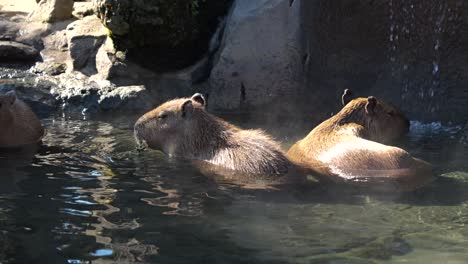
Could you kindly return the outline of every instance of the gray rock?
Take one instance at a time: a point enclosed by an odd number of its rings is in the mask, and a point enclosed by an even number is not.
[[[295,6],[290,7],[290,0],[261,0],[257,1],[243,0],[236,0],[226,22],[226,27],[218,58],[213,67],[209,81],[211,86],[210,97],[211,108],[220,109],[237,109],[245,107],[254,107],[269,103],[279,98],[285,98],[298,93],[300,72],[301,72],[299,51],[300,43],[298,38],[299,22],[299,8]]]
[[[53,62],[40,62],[42,63],[37,63],[32,69],[33,72],[36,73],[46,74],[54,76],[54,75],[58,75],[65,72],[66,70],[66,65],[65,63]]]
[[[92,15],[94,12],[93,4],[90,2],[75,2],[72,14],[76,17],[81,19],[85,17],[86,16]]]
[[[467,25],[467,5],[461,2],[429,0],[420,5],[407,1],[367,0],[334,1],[324,0],[310,1],[304,0],[295,0],[293,4],[301,3],[301,51],[304,57],[304,77],[307,91],[302,96],[313,99],[319,93],[321,102],[311,102],[311,114],[332,107],[339,110],[338,98],[344,88],[352,88],[357,96],[366,96],[373,95],[391,102],[400,107],[412,119],[428,121],[450,121],[458,123],[466,123],[468,110],[468,91],[468,74],[466,46],[468,42]]]
[[[41,56],[44,61],[50,64],[53,63],[66,64],[69,59],[68,44],[66,36],[66,30],[60,30],[52,33],[42,38],[43,46],[44,47],[41,51]],[[65,69],[67,68],[65,64]]]
[[[26,102],[27,104],[31,106],[34,112],[40,115],[47,115],[57,110],[59,103],[50,92],[50,88],[55,84],[46,80],[38,80],[34,78],[29,78],[15,79],[3,79],[0,83],[0,93],[4,93],[11,90],[15,90],[19,98]]]
[[[0,19],[0,40],[5,40],[10,41],[15,40],[17,34],[19,30],[19,24],[12,21],[11,21]]]
[[[112,33],[112,37],[123,50],[128,50],[128,55],[131,60],[145,67],[161,72],[169,72],[187,67],[205,55],[210,37],[215,30],[220,17],[224,16],[229,7],[232,0],[186,1],[163,0],[153,1],[118,0],[93,0],[96,14]]]
[[[42,39],[43,41],[44,49],[52,49],[61,51],[65,51],[68,50],[68,45],[67,34],[66,36],[67,31],[65,30],[59,30],[47,35]]]
[[[100,96],[99,94],[101,90],[106,89],[112,85],[109,83],[100,83],[91,80],[84,75],[78,72],[74,72],[72,73],[67,73],[59,75],[55,78],[54,77],[44,76],[45,79],[49,79],[56,84],[49,92],[61,103],[61,109],[66,112],[81,112],[85,109],[90,112],[95,112],[99,111],[98,101]]]
[[[29,21],[44,22],[52,22],[69,19],[72,15],[74,0],[41,0],[38,4],[37,8],[29,15],[28,19]]]
[[[405,1],[394,1],[392,8],[387,0],[314,1],[300,0],[291,1],[273,0],[248,1],[236,0],[226,20],[226,26],[219,53],[210,76],[210,101],[214,108],[236,110],[255,107],[268,113],[280,106],[283,113],[286,109],[290,116],[307,116],[323,119],[340,109],[339,97],[345,88],[351,88],[357,96],[373,95],[397,105],[412,119],[428,121],[451,121],[457,123],[466,123],[468,104],[464,103],[468,100],[468,72],[466,52],[466,6],[453,2],[428,1],[426,5],[413,5]],[[390,7],[394,13],[391,19],[389,15]]]
[[[68,41],[69,52],[70,56],[69,67],[72,70],[79,71],[88,76],[94,75],[98,73],[98,70],[104,70],[108,71],[112,63],[106,54],[113,52],[109,50],[113,48],[111,40],[107,41],[108,37],[106,28],[101,23],[99,19],[95,16],[88,16],[80,20],[76,21],[68,25],[66,33]],[[103,54],[98,55],[98,51]],[[97,62],[97,57],[101,59]]]
[[[99,78],[104,79],[110,79],[114,72],[118,71],[121,67],[122,62],[121,64],[117,59],[115,55],[116,51],[113,45],[113,41],[110,37],[106,37],[104,42],[98,50],[95,58],[96,70],[98,72]]]
[[[151,97],[144,86],[123,86],[121,87],[117,87],[108,92],[103,93],[100,98],[98,104],[99,102],[100,109],[105,111],[110,110],[147,110],[151,108],[153,104]]]
[[[0,61],[4,62],[7,61],[34,61],[39,58],[39,54],[37,50],[33,47],[21,43],[10,41],[0,41]]]

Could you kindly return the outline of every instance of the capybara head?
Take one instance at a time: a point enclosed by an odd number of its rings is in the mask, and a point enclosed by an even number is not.
[[[190,98],[186,98],[176,99],[166,102],[139,118],[134,127],[134,136],[140,148],[144,146],[145,144],[152,148],[159,149],[165,152],[170,152],[171,144],[177,144],[176,141],[184,138],[184,134],[189,134],[192,122],[198,111],[205,111],[206,99],[200,93],[196,93]]]
[[[366,130],[368,138],[375,141],[383,143],[391,141],[407,133],[409,129],[409,122],[402,112],[392,105],[382,101],[370,95],[368,98],[359,98],[348,101],[337,116],[342,116],[342,124],[354,122],[363,126]]]
[[[17,99],[16,95],[14,91],[10,91],[2,95],[0,95],[0,124],[4,125],[8,122],[12,120],[12,107]]]

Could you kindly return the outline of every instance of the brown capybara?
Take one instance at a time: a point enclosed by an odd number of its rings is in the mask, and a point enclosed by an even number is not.
[[[206,162],[230,171],[250,174],[273,175],[285,175],[288,171],[290,163],[280,148],[279,144],[261,130],[243,130],[205,111],[206,100],[201,94],[197,93],[190,98],[174,99],[163,104],[139,118],[134,127],[134,134],[138,145],[146,145],[151,148],[158,149],[171,156],[187,158]]]
[[[14,91],[10,91],[0,96],[0,148],[15,148],[33,144],[40,142],[44,134],[44,129],[38,118],[26,103],[18,99]]]
[[[346,91],[342,98],[344,106],[340,112],[320,124],[315,128],[304,138],[293,145],[287,153],[287,157],[292,161],[310,169],[324,178],[339,182],[344,181],[365,184],[370,184],[378,182],[387,182],[401,190],[410,190],[418,187],[432,179],[432,170],[429,164],[413,157],[406,151],[400,148],[383,144],[388,143],[409,131],[409,122],[401,112],[394,107],[371,96],[366,98],[349,99],[350,91]]]

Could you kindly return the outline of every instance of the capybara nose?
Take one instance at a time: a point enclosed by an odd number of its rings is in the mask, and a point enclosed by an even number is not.
[[[142,133],[144,127],[144,123],[139,120],[135,123],[134,128],[134,137],[136,142],[138,146],[138,149],[140,149],[144,148],[144,139]]]

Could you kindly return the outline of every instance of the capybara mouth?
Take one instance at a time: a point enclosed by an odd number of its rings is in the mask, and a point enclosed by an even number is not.
[[[144,151],[148,146],[148,145],[145,139],[142,139],[140,134],[138,130],[136,128],[134,131],[134,137],[137,144],[137,151]]]
[[[136,139],[137,145],[137,149],[136,147],[137,151],[139,151],[140,152],[145,150],[148,146],[145,140]]]

